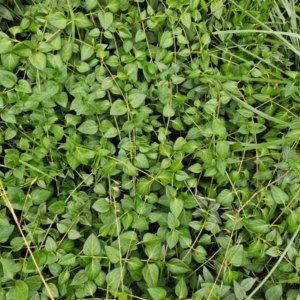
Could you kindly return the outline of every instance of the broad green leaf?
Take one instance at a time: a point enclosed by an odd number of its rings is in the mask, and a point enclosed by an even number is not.
[[[180,278],[175,287],[175,293],[179,299],[185,299],[187,297],[188,293],[188,288],[183,277],[180,277]]]
[[[161,300],[165,299],[165,298],[167,294],[166,290],[162,287],[150,287],[152,288],[148,288],[148,291],[150,295],[153,300]]]
[[[210,9],[211,11],[214,16],[218,19],[220,19],[222,15],[224,5],[223,4],[223,0],[214,0],[211,2]]]
[[[184,205],[182,200],[175,197],[175,199],[173,200],[171,200],[170,205],[170,209],[172,213],[175,217],[176,218],[178,218],[182,211],[183,207],[183,205]]]
[[[128,100],[130,104],[133,108],[137,108],[141,106],[144,102],[146,98],[146,94],[143,93],[138,90],[131,90],[131,92],[128,97]]]
[[[212,124],[212,133],[219,136],[223,136],[226,135],[226,129],[224,125],[224,121],[223,123],[220,119],[213,119]]]
[[[267,233],[269,230],[269,224],[265,221],[261,219],[247,219],[243,221],[244,225],[246,228],[248,230],[255,233]]]
[[[199,246],[196,247],[198,248],[193,249],[192,254],[193,259],[198,263],[204,263],[206,261],[207,257],[207,252],[203,246],[199,245]]]
[[[14,69],[18,66],[20,58],[18,55],[12,53],[8,53],[6,54],[2,54],[1,57],[1,61],[6,70],[10,71]]]
[[[107,198],[102,198],[98,199],[93,205],[92,208],[98,212],[103,213],[108,212],[110,210],[111,206],[111,205]]]
[[[143,153],[138,153],[134,158],[134,166],[138,168],[149,168],[149,163],[147,158],[146,155],[142,154]],[[149,182],[148,183],[149,185]]]
[[[230,247],[227,251],[225,257],[227,261],[227,263],[237,267],[242,266],[243,260],[244,250],[242,245],[237,245]]]
[[[159,269],[156,264],[153,264],[147,263],[144,267],[142,271],[143,277],[148,287],[156,287],[158,282],[159,276]]]
[[[98,3],[98,1],[96,0],[87,0],[85,1],[86,7],[86,8],[89,12],[90,11],[96,7]]]
[[[119,262],[120,260],[120,251],[117,249],[111,246],[109,246],[105,245],[105,250],[107,257],[108,258],[110,262],[115,263]]]
[[[15,299],[26,300],[28,299],[29,291],[28,285],[23,281],[19,280],[16,280],[13,287],[11,289],[10,287],[9,293],[10,299]]]
[[[96,256],[100,254],[101,252],[101,248],[99,240],[94,234],[91,234],[85,241],[83,247],[83,253],[88,256]]]
[[[74,21],[76,26],[80,28],[88,28],[92,26],[93,24],[88,18],[88,17],[81,12],[77,12],[74,17]]]
[[[168,103],[166,104],[165,105],[163,109],[163,116],[169,118],[174,116],[175,114],[175,112],[171,105]]]
[[[145,253],[151,261],[152,260],[159,260],[159,259],[161,255],[162,248],[161,247],[161,243],[160,241],[145,247]]]
[[[17,122],[14,114],[10,114],[6,111],[4,110],[0,115],[2,120],[5,122],[10,123],[15,123]],[[7,131],[8,129],[12,130],[14,129],[8,128]],[[8,138],[5,139],[8,140]]]
[[[185,12],[180,15],[180,19],[183,25],[188,29],[191,27],[191,14],[189,12]]]
[[[167,48],[173,45],[173,37],[171,32],[169,31],[164,31],[160,38],[160,46],[163,48]]]
[[[278,300],[282,299],[283,290],[282,289],[282,285],[280,284],[278,284],[271,287],[266,290],[265,295],[266,300]]]
[[[140,29],[136,32],[135,41],[136,42],[138,42],[143,41],[146,37],[145,31],[141,29]]]
[[[111,289],[116,290],[122,283],[124,275],[124,270],[120,268],[115,268],[113,269],[107,273],[106,278],[106,282],[109,288],[113,288]]]
[[[216,145],[216,151],[218,155],[219,156],[221,157],[219,158],[226,158],[228,154],[230,146],[229,145],[228,141],[218,141]]]
[[[281,204],[283,204],[289,201],[289,196],[280,188],[278,186],[272,185],[270,189],[271,191],[272,197],[276,203]]]
[[[130,161],[127,161],[123,163],[123,169],[124,173],[130,176],[138,176],[138,171],[136,167],[134,166],[133,165]]]
[[[29,60],[32,65],[39,70],[43,71],[46,67],[46,55],[44,53],[40,52],[34,52],[29,56]]]
[[[92,46],[88,44],[84,43],[81,48],[81,60],[86,60],[90,58],[94,53],[94,49],[93,46]]]
[[[76,258],[74,254],[70,253],[69,253],[65,255],[59,259],[58,264],[62,265],[63,266],[73,266],[75,264],[76,260]]]
[[[51,190],[41,189],[36,189],[32,191],[31,195],[31,199],[34,204],[40,204],[46,202],[48,199],[52,194]]]
[[[90,135],[97,133],[98,129],[98,125],[97,125],[96,121],[92,120],[88,120],[84,122],[78,127],[78,131],[85,134]]]
[[[121,1],[119,0],[107,0],[106,3],[107,4],[106,8],[110,10],[110,11],[114,13],[118,12],[119,8],[120,10],[121,5]],[[127,3],[125,6],[124,4],[127,2],[123,2],[125,3],[122,3],[122,9],[126,8]]]
[[[106,12],[102,10],[98,13],[98,18],[103,29],[106,30],[112,25],[113,21],[114,18],[112,13],[110,12]]]
[[[50,24],[56,28],[61,29],[63,29],[67,26],[68,20],[62,12],[56,12],[53,14],[49,15],[47,19],[49,24]]]
[[[31,87],[28,81],[21,79],[18,81],[18,85],[15,88],[16,91],[21,92],[27,93],[31,93],[32,91]]]
[[[5,19],[8,20],[12,21],[13,19],[13,18],[10,12],[5,6],[1,5],[0,6],[0,17]]]
[[[232,203],[234,201],[234,197],[233,192],[227,189],[225,189],[221,191],[217,197],[217,202],[226,207],[229,207]]]
[[[70,284],[72,287],[72,285],[75,286],[80,285],[84,283],[88,280],[88,278],[84,270],[79,270],[75,275],[72,280]]]
[[[245,291],[241,285],[235,281],[233,282],[234,288],[234,293],[237,298],[238,299],[242,299],[246,298],[246,294]]]
[[[124,101],[119,99],[119,100],[114,101],[110,110],[110,114],[114,116],[120,116],[126,114],[127,110],[127,108]]]
[[[8,71],[2,70],[0,70],[0,79],[1,77],[0,85],[4,86],[6,88],[11,88],[17,83],[17,79],[18,80],[16,75]]]
[[[101,270],[100,260],[98,259],[93,258],[90,264],[88,264],[85,268],[86,273],[87,277],[91,280],[94,280],[99,274]]]
[[[65,208],[65,202],[63,201],[59,201],[52,203],[48,208],[48,210],[52,213],[56,214],[60,214],[64,212]]]
[[[66,269],[64,270],[63,271],[60,275],[59,274],[58,281],[59,285],[63,285],[70,277],[70,272]]]
[[[172,258],[167,264],[167,266],[170,272],[177,275],[183,274],[191,271],[191,269],[182,261],[176,258]]]

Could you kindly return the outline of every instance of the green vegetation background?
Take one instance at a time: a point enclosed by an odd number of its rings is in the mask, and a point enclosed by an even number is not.
[[[237,299],[300,300],[300,256],[299,249],[300,209],[299,112],[300,94],[299,57],[299,2],[291,0],[211,0],[43,0],[39,1],[1,0],[0,5],[0,239],[0,300],[93,299],[192,299],[233,300]]]

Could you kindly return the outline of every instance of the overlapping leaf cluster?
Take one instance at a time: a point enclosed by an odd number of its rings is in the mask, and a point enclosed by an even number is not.
[[[145,0],[69,0],[19,1],[0,1],[0,127],[0,175],[3,186],[0,216],[1,243],[0,272],[0,299],[194,299],[299,299],[300,254],[299,249],[299,180],[300,166],[298,154],[299,126],[299,70],[298,21],[292,1],[265,1]]]

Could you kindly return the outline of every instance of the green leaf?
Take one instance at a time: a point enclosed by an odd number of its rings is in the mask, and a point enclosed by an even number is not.
[[[88,256],[95,256],[100,255],[101,251],[101,248],[100,243],[98,239],[94,234],[90,234],[90,235],[85,241],[83,247],[83,253]]]
[[[63,285],[70,277],[70,274],[68,270],[66,268],[59,276],[58,281],[59,285]]]
[[[282,285],[280,284],[278,284],[271,287],[266,290],[265,295],[266,300],[278,300],[282,299],[283,290],[282,289]]]
[[[207,252],[203,246],[200,245],[192,251],[192,256],[194,260],[198,263],[204,263],[206,261],[207,257]]]
[[[175,112],[171,105],[168,103],[166,104],[165,105],[163,109],[163,116],[169,118],[174,116],[175,114]]]
[[[110,110],[110,114],[114,116],[120,116],[126,114],[127,110],[127,108],[124,101],[119,99],[119,100],[114,101]]]
[[[120,268],[115,268],[109,272],[108,273],[106,276],[106,279],[105,279],[108,286],[110,288],[114,290],[118,290],[116,289],[122,284],[122,280],[124,275],[124,270],[123,270]]]
[[[224,121],[223,123],[220,119],[213,119],[212,124],[212,133],[219,136],[223,136],[227,134],[226,129],[224,125]]]
[[[90,11],[96,7],[98,3],[98,1],[96,0],[87,0],[85,1],[86,7],[86,8],[89,12]]]
[[[131,176],[138,176],[138,171],[136,167],[132,165],[133,164],[129,161],[127,161],[123,163],[123,172],[128,175]]]
[[[91,280],[94,280],[99,274],[101,270],[100,260],[98,259],[93,258],[91,263],[87,265],[85,269],[87,277]]]
[[[233,192],[227,189],[225,189],[221,191],[217,197],[217,202],[226,207],[232,206],[231,205],[234,200],[234,197]]]
[[[81,50],[81,60],[86,60],[90,58],[94,53],[94,49],[93,46],[90,45],[85,43],[85,44],[82,45]]]
[[[115,263],[119,262],[120,260],[120,251],[117,249],[111,246],[109,246],[105,245],[105,248],[106,254],[110,262]]]
[[[164,31],[160,38],[160,46],[163,48],[167,48],[173,45],[173,37],[171,32],[169,31]]]
[[[52,194],[52,192],[48,190],[42,189],[36,189],[32,191],[31,195],[31,199],[34,204],[40,204],[46,202],[48,199]]]
[[[283,204],[289,201],[289,197],[282,189],[277,186],[273,185],[271,185],[271,189],[270,187],[272,197],[276,203],[281,204]]]
[[[143,153],[138,153],[134,158],[134,166],[138,168],[149,168],[149,163],[147,158],[146,155],[142,154]],[[148,183],[149,185],[149,182]]]
[[[155,264],[151,264],[147,263],[144,267],[142,271],[143,277],[149,288],[156,287],[158,282],[159,276],[159,269],[157,265]]]
[[[2,54],[1,57],[1,61],[6,70],[10,71],[14,69],[18,66],[20,58],[18,55],[12,53],[8,53],[6,54]]]
[[[220,19],[222,15],[224,5],[223,4],[223,0],[213,0],[210,6],[210,9],[213,15],[218,19]]]
[[[243,221],[244,225],[246,228],[248,230],[255,233],[267,233],[269,230],[269,224],[265,221],[261,219],[247,219]]]
[[[103,29],[106,30],[112,25],[113,21],[114,18],[112,13],[110,12],[106,12],[102,10],[98,13],[98,18]]]
[[[244,250],[242,245],[237,245],[230,247],[227,251],[225,257],[227,261],[227,263],[237,267],[242,266],[243,260]]]
[[[4,122],[11,123],[15,123],[17,122],[15,116],[16,115],[10,114],[6,111],[4,110],[1,114],[1,118]],[[6,130],[11,129],[11,130],[13,129],[9,128]],[[7,137],[6,140],[8,140]]]
[[[173,199],[175,200],[171,200],[170,205],[170,209],[175,218],[178,218],[181,213],[183,209],[183,207],[184,205],[182,200],[177,198]]]
[[[0,79],[1,77],[0,85],[4,86],[6,88],[12,88],[17,82],[17,76],[14,74],[8,71],[2,70],[0,70]]]
[[[88,120],[84,122],[78,127],[78,131],[85,134],[89,135],[96,134],[98,131],[98,124],[93,120]]]
[[[191,269],[182,261],[176,258],[172,258],[167,264],[168,270],[172,273],[178,275],[186,273],[191,271]]]
[[[146,35],[144,31],[145,30],[140,29],[136,32],[135,41],[135,42],[139,42],[144,40],[146,39]]]
[[[88,278],[84,270],[79,270],[75,275],[72,280],[70,284],[71,286],[75,286],[83,284],[88,280]]]
[[[179,299],[185,299],[187,297],[188,293],[188,288],[183,277],[180,277],[180,278],[175,287],[175,293]]]
[[[0,6],[0,17],[5,19],[8,20],[12,21],[13,19],[13,18],[10,12],[5,6],[1,5]]]
[[[74,22],[77,27],[82,28],[88,28],[92,26],[93,24],[88,18],[88,17],[81,12],[77,12],[74,17]]]
[[[13,287],[11,289],[10,287],[9,293],[10,299],[15,299],[26,300],[28,299],[29,291],[28,285],[23,281],[19,280],[16,280]]]
[[[234,293],[238,300],[239,299],[244,299],[246,298],[246,294],[245,291],[241,285],[235,281],[233,282],[234,288]]]
[[[56,28],[61,29],[65,29],[67,25],[68,21],[68,20],[62,12],[56,12],[53,14],[49,15],[47,19],[49,24],[50,24]]]
[[[121,1],[119,0],[107,0],[106,3],[107,4],[106,8],[110,10],[110,11],[114,13],[118,12],[119,8],[120,10],[121,5]],[[122,9],[127,8],[127,6],[123,4],[127,3],[125,2],[123,3],[122,4]]]
[[[92,208],[98,212],[103,213],[108,212],[110,209],[111,205],[108,200],[107,198],[101,198],[99,199],[93,204]]]
[[[52,213],[56,214],[60,214],[64,212],[65,208],[65,202],[63,201],[59,201],[52,203],[48,208],[48,210]]]
[[[70,253],[69,253],[65,255],[59,259],[58,264],[62,265],[63,266],[73,266],[75,264],[76,260],[76,258],[74,254]]]
[[[216,145],[216,151],[218,155],[220,158],[224,158],[225,159],[227,157],[229,150],[230,147],[228,141],[218,141]]]
[[[34,52],[29,56],[29,60],[32,65],[37,69],[43,71],[46,67],[46,55],[44,53],[40,52]]]
[[[21,92],[27,93],[31,93],[32,91],[30,84],[26,80],[20,79],[17,86],[15,88],[16,91]]]
[[[180,15],[180,19],[183,25],[188,29],[191,27],[191,14],[189,12],[185,12]]]
[[[150,295],[153,300],[160,300],[165,299],[165,298],[167,294],[166,290],[162,287],[150,287],[152,288],[148,288],[148,291]]]
[[[146,98],[146,94],[143,93],[138,90],[133,89],[129,95],[128,98],[128,100],[130,104],[133,108],[137,108],[141,106],[144,102]]]

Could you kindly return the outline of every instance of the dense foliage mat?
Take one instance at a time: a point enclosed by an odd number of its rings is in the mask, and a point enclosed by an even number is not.
[[[205,0],[62,0],[12,1],[0,0],[0,186],[1,190],[0,211],[0,299],[25,300],[68,299],[194,299],[268,299],[300,299],[299,284],[300,261],[299,244],[300,199],[299,120],[300,99],[298,2],[290,0],[241,1]]]

